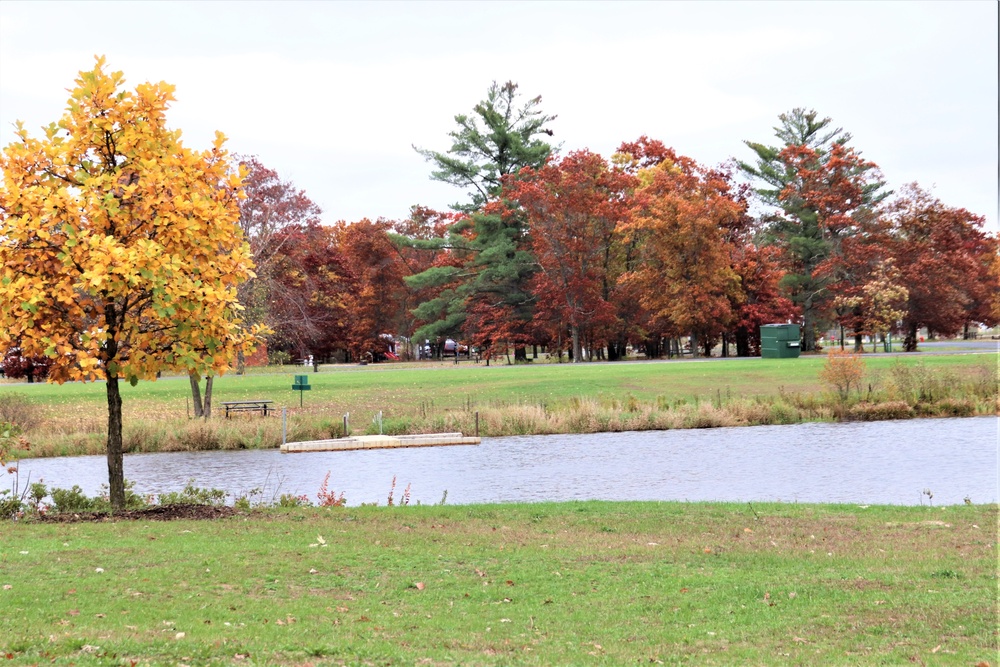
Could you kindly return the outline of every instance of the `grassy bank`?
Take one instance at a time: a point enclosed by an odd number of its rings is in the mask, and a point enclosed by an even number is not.
[[[218,378],[215,385],[216,418],[220,401],[265,398],[289,407],[288,438],[294,441],[342,436],[344,414],[349,413],[352,433],[378,432],[372,418],[381,411],[383,431],[390,434],[453,431],[473,432],[477,413],[482,436],[713,427],[831,420],[839,418],[867,419],[994,414],[997,407],[997,363],[993,353],[947,356],[868,357],[866,377],[845,403],[818,378],[826,358],[819,356],[777,360],[747,359],[602,364],[498,366],[437,364],[409,366],[327,366],[319,373],[308,373],[312,387],[299,409],[299,395],[291,390],[293,369]],[[274,447],[281,442],[281,418],[245,416],[229,420],[214,418],[208,422],[190,419],[188,379],[166,378],[124,387],[125,447],[130,452]],[[103,452],[106,412],[103,383],[57,385],[0,384],[0,419],[4,419],[4,399],[16,398],[14,420],[25,426],[33,457]]]
[[[408,665],[697,664],[701,665],[900,664],[986,664],[997,657],[997,506],[890,507],[589,502],[585,503],[448,507],[301,508],[209,521],[50,524],[0,523],[0,654],[7,664],[143,665],[180,664],[328,665],[351,664]]]

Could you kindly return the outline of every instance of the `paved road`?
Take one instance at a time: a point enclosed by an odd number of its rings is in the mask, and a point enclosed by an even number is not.
[[[917,353],[908,354],[955,354],[986,353],[991,352],[1000,353],[1000,340],[982,339],[960,340],[932,341],[919,343]],[[894,341],[893,346],[894,350],[899,348],[903,345]],[[881,354],[882,345],[878,345],[878,349]],[[868,353],[870,354],[870,343],[868,343]]]

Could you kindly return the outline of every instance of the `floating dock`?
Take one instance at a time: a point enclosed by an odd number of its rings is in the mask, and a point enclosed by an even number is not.
[[[392,436],[382,435],[370,435],[324,440],[284,443],[280,448],[281,453],[290,453],[355,450],[456,445],[478,445],[482,440],[478,437],[469,437],[457,432],[455,433],[442,433]]]

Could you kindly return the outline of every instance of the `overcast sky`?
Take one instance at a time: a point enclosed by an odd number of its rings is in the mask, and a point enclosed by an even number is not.
[[[946,203],[986,216],[991,232],[998,228],[998,4],[990,0],[971,2],[585,2],[408,3],[292,2],[28,2],[5,0],[0,5],[0,146],[13,141],[12,122],[23,119],[31,132],[61,116],[78,70],[92,69],[94,54],[107,55],[110,69],[124,71],[129,87],[148,80],[174,83],[178,99],[167,116],[171,126],[182,130],[189,148],[207,149],[217,128],[230,137],[229,150],[253,155],[304,190],[323,209],[325,221],[404,217],[415,203],[442,209],[466,197],[458,188],[429,180],[430,167],[411,146],[447,150],[455,114],[470,112],[493,80],[518,82],[525,98],[542,95],[542,111],[559,116],[550,126],[565,152],[586,147],[608,157],[621,142],[646,134],[707,165],[752,156],[743,139],[771,143],[778,114],[796,107],[814,108],[854,135],[852,145],[880,165],[892,188],[916,180]]]

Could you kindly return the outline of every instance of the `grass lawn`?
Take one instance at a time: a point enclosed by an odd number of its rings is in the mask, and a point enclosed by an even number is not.
[[[342,436],[343,414],[351,413],[351,433],[376,432],[372,417],[381,411],[386,434],[453,431],[472,432],[479,412],[481,435],[492,436],[790,423],[833,419],[845,409],[818,377],[827,359],[823,356],[804,356],[798,359],[735,359],[569,364],[486,365],[446,363],[324,366],[319,374],[295,367],[216,378],[214,392],[215,414],[225,400],[268,399],[289,408],[288,440],[310,440]],[[961,355],[866,356],[867,376],[852,401],[868,400],[890,404],[886,411],[857,414],[858,419],[994,413],[996,409],[996,354]],[[126,452],[273,447],[281,443],[280,419],[245,415],[233,420],[214,419],[208,424],[188,419],[190,390],[187,377],[168,377],[123,388]],[[35,414],[24,425],[35,456],[102,453],[106,431],[106,400],[103,382],[84,384],[0,384],[0,416],[3,420],[4,394],[14,394],[30,403]],[[307,374],[311,387],[299,409],[299,393],[291,389],[294,374]]]
[[[700,665],[905,664],[993,664],[997,654],[997,506],[889,507],[588,502],[559,504],[274,509],[215,521],[0,524],[0,654],[6,664],[143,665],[179,664],[328,665],[553,665],[696,664]]]
[[[566,364],[491,365],[435,363],[398,365],[325,365],[320,373],[296,367],[270,367],[268,373],[223,376],[215,380],[214,401],[269,398],[283,405],[298,406],[298,393],[291,390],[294,374],[307,374],[312,388],[305,396],[306,404],[390,410],[396,405],[425,403],[461,409],[465,404],[563,402],[582,397],[621,398],[628,394],[647,401],[662,396],[671,400],[700,396],[709,398],[719,391],[737,395],[774,395],[780,392],[816,392],[825,389],[817,377],[826,358],[818,355],[789,359],[738,358],[702,360]],[[0,385],[0,391],[27,392],[33,399],[51,406],[104,407],[106,400],[103,383],[34,384]],[[125,384],[122,390],[125,406],[166,407],[182,413],[190,391],[187,378],[169,377],[153,382],[140,382],[135,388]],[[929,368],[961,369],[997,359],[992,353],[967,355],[871,356],[864,358],[870,372],[897,364],[923,364]]]

